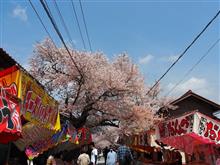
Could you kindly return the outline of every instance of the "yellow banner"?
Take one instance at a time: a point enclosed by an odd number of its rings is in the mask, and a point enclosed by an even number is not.
[[[59,130],[60,128],[60,122],[58,108],[58,103],[44,90],[42,86],[38,83],[31,77],[25,73],[21,71],[22,76],[21,83],[22,81],[21,86],[22,92],[21,97],[23,101],[22,112],[23,116],[28,120],[34,123],[38,123],[43,125],[54,130]]]
[[[40,84],[26,73],[25,73],[16,66],[13,66],[0,72],[0,98],[8,99],[2,103],[0,102],[0,110],[3,105],[7,100],[7,105],[12,109],[9,113],[13,114],[13,107],[17,107],[16,108],[18,115],[15,116],[23,115],[25,119],[32,122],[36,124],[40,124],[45,127],[55,130],[55,131],[60,129],[60,118],[58,108],[58,104],[43,88]],[[0,121],[1,125],[0,126],[0,133],[2,129],[5,130],[8,125],[6,120],[7,116],[4,116],[0,119],[4,120],[4,123]],[[17,127],[21,127],[19,122],[13,124],[13,126]],[[13,123],[14,121],[14,116],[11,115]],[[15,121],[21,121],[17,117]],[[12,124],[8,126],[12,127]],[[5,112],[2,114],[6,114]],[[19,129],[17,128],[17,130],[21,130]],[[0,113],[1,116],[1,110]],[[8,121],[10,123],[12,122]]]
[[[0,85],[1,91],[5,92],[2,94],[6,94],[7,93],[13,95],[15,97],[20,98],[21,94],[20,90],[19,90],[21,87],[21,83],[20,70],[15,66],[12,67],[7,69],[0,72]]]

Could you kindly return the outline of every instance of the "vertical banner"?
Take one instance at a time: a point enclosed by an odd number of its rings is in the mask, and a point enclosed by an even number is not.
[[[21,130],[20,111],[20,107],[21,103],[19,99],[20,95],[20,93],[19,89],[21,85],[20,72],[16,66],[13,66],[13,67],[0,71],[0,143],[7,143],[7,142],[15,140],[20,137]]]
[[[58,104],[43,88],[40,84],[33,80],[30,76],[23,72],[22,73],[22,83],[21,87],[22,91],[22,95],[21,97],[23,101],[22,114],[25,118],[26,119],[34,123],[37,123],[54,130],[59,130],[60,128],[60,124],[58,108]]]
[[[220,122],[213,119],[200,113],[196,113],[196,114],[198,121],[197,121],[199,124],[198,128],[196,133],[200,136],[201,136],[208,141],[218,144],[220,144]]]

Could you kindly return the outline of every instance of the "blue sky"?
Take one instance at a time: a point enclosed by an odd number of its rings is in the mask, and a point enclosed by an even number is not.
[[[165,71],[178,56],[189,44],[192,40],[202,29],[217,12],[220,7],[219,1],[197,1],[193,0],[167,1],[149,1],[145,0],[129,1],[118,1],[114,0],[92,1],[83,1],[83,6],[93,50],[104,52],[110,59],[121,52],[127,52],[138,66],[139,65],[141,71],[145,78],[147,84],[153,84]],[[27,66],[28,60],[31,56],[33,49],[34,43],[41,41],[47,36],[44,30],[32,9],[27,1],[12,1],[0,0],[0,47],[2,47],[13,57],[24,66]],[[170,96],[177,97],[191,89],[197,93],[214,101],[220,103],[220,74],[219,43],[209,54],[177,88]],[[181,60],[161,82],[163,90],[162,94],[166,94],[173,85],[178,82],[187,71],[209,48],[219,37],[220,21],[220,16],[214,22]],[[57,1],[68,27],[75,44],[75,48],[81,50],[84,48],[72,13],[71,4],[68,0],[62,1]],[[33,1],[42,18],[56,43],[61,44],[39,2]],[[63,35],[68,42],[68,39],[56,12],[53,1],[48,1],[52,11],[57,21]],[[83,24],[78,1],[74,1],[81,24]],[[85,38],[85,29],[81,26],[83,32]],[[87,49],[89,49],[87,41]]]

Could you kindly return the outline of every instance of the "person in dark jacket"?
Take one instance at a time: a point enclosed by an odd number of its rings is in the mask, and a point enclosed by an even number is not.
[[[120,165],[130,165],[132,163],[133,159],[133,158],[130,148],[125,145],[124,140],[121,140],[121,144],[119,148],[118,147],[117,156],[119,164]]]
[[[105,165],[106,163],[107,157],[108,151],[109,153],[109,148],[106,146],[103,151],[103,155],[105,160]]]

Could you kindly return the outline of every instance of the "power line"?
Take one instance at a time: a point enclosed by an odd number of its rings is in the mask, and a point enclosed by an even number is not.
[[[58,28],[51,14],[49,13],[51,13],[44,2],[44,0],[40,0],[41,3],[44,9],[52,24],[56,32],[64,46],[67,52],[71,59],[71,60],[76,68],[80,75],[81,75],[82,77],[81,72],[78,67],[76,63],[71,55],[71,54],[65,42],[64,41],[63,37]]]
[[[88,31],[86,22],[84,14],[82,5],[81,0],[79,0],[81,10],[83,18],[84,26],[85,26],[86,34],[88,41],[90,49],[91,52],[92,50],[92,48],[90,39]]]
[[[220,40],[220,38],[216,40],[212,45],[206,52],[203,56],[201,56],[199,60],[190,68],[182,78],[179,82],[178,80],[178,83],[168,92],[167,93],[165,96],[165,97],[169,95],[176,87],[180,85],[180,83],[182,83],[185,78],[189,75],[200,62],[208,55],[213,48],[217,45]]]
[[[78,18],[76,11],[75,6],[73,2],[73,0],[71,0],[71,2],[72,8],[74,12],[73,12],[75,16],[77,22],[78,30],[79,30],[82,41],[84,48],[86,51],[86,47],[84,39],[82,33],[81,29]]]
[[[44,29],[49,37],[53,43],[54,43],[54,42],[50,34],[42,20],[39,14],[31,1],[32,0],[29,0],[29,2],[31,6],[38,18]]]
[[[58,29],[59,29],[57,24],[50,9],[48,4],[46,0],[44,0],[45,4],[44,2],[46,9],[47,7],[47,10],[50,15],[52,20],[53,20],[54,24],[57,28]],[[53,24],[52,23],[52,25],[53,25]],[[60,33],[61,35],[61,32]]]
[[[147,95],[152,91],[154,87],[158,85],[158,84],[165,76],[177,62],[181,59],[190,48],[198,39],[206,30],[211,24],[218,16],[220,13],[220,9],[215,16],[211,19],[212,20],[208,22],[208,23],[203,29],[194,39],[190,44],[181,54],[178,58],[165,72],[156,82],[149,90],[146,94]]]
[[[54,0],[55,7],[59,15],[59,17],[65,30],[69,40],[71,42],[72,46],[74,46],[73,41],[72,39],[69,31],[64,20],[60,10],[56,2],[56,0]]]
[[[32,0],[29,0],[29,2],[32,8],[37,16],[37,17],[39,20],[41,24],[44,28],[44,29],[49,37],[51,41],[55,47],[56,49],[57,47],[58,53],[61,57],[61,54],[54,41],[52,38],[52,37],[46,27],[44,23],[43,22],[43,21],[40,16],[35,7],[34,8],[34,4],[30,1]]]

